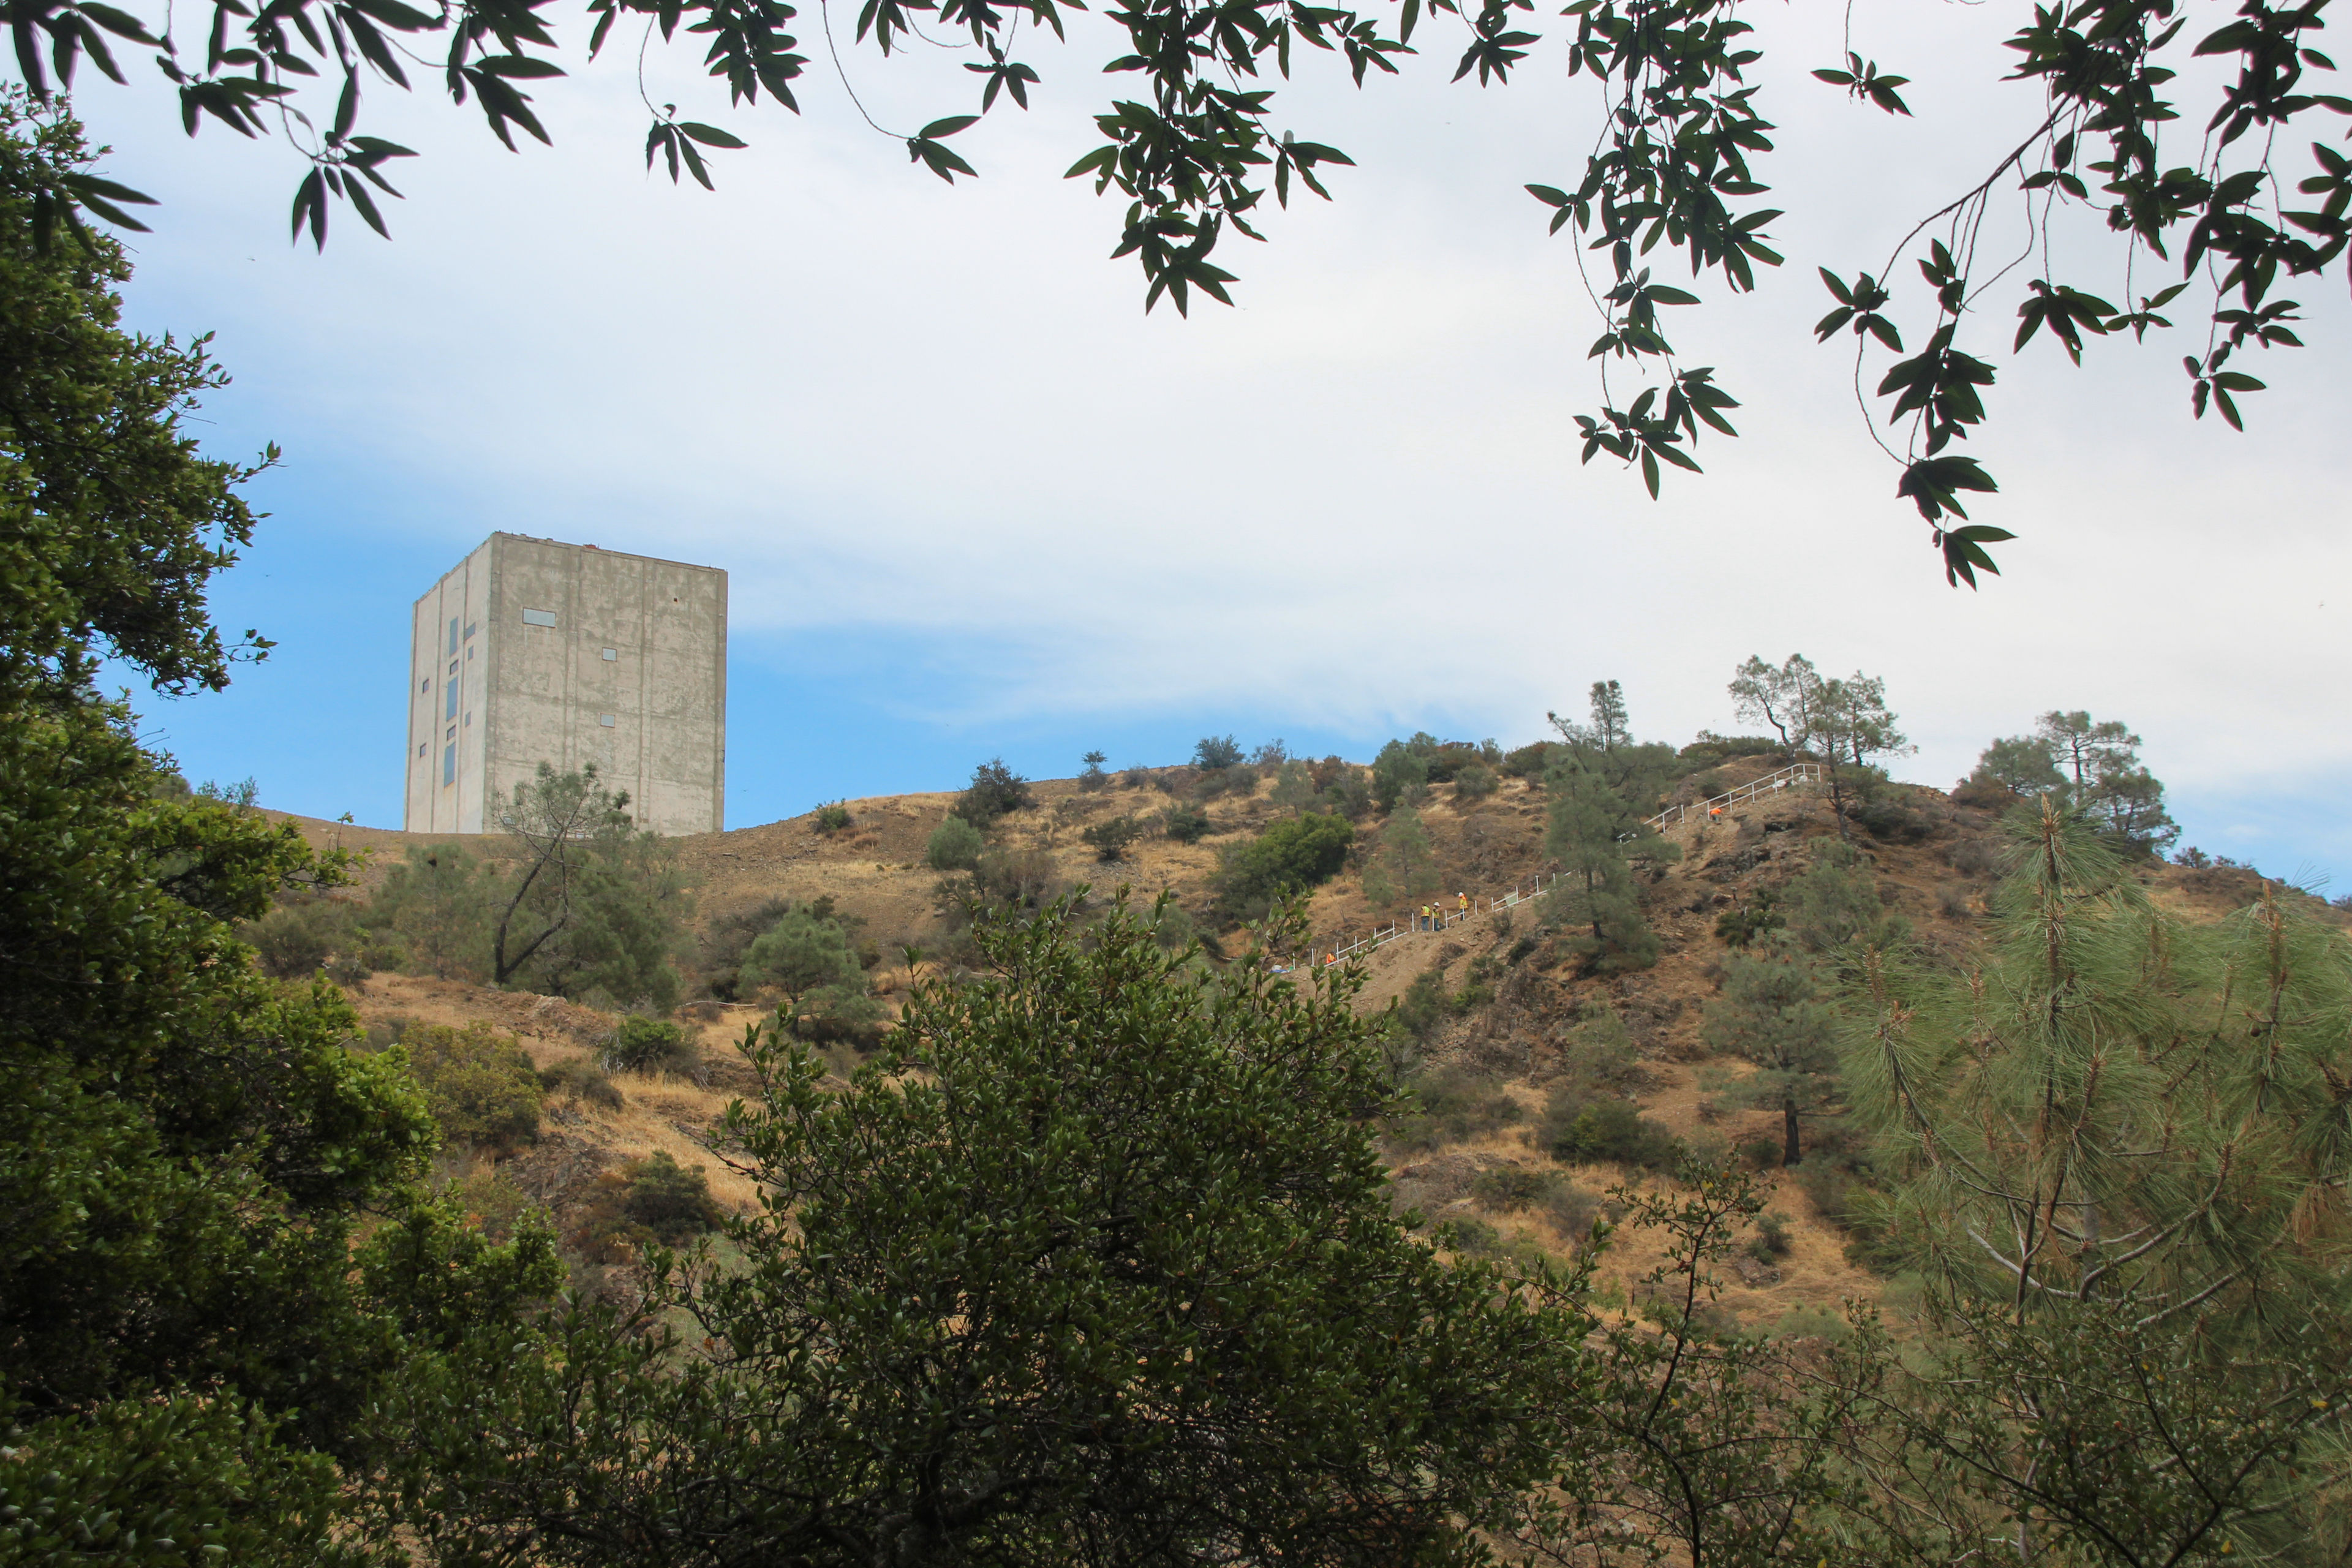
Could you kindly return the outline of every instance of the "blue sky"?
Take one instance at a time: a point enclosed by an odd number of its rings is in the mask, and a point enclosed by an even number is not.
[[[2021,535],[1980,595],[1948,590],[1854,410],[1848,359],[1811,345],[1821,266],[1870,268],[1909,220],[1979,178],[1987,151],[2034,109],[2020,89],[1991,89],[2001,17],[1946,6],[1885,16],[1872,47],[1912,74],[1916,122],[1870,118],[1804,77],[1837,43],[1809,13],[1767,21],[1783,268],[1738,301],[1709,283],[1683,345],[1742,397],[1740,442],[1711,442],[1654,506],[1626,474],[1579,464],[1570,414],[1591,405],[1589,306],[1521,182],[1571,183],[1591,105],[1546,54],[1507,92],[1444,86],[1440,69],[1358,93],[1312,79],[1283,100],[1284,122],[1356,155],[1335,195],[1271,218],[1272,247],[1236,244],[1240,309],[1143,315],[1132,264],[1108,261],[1118,209],[1059,173],[1091,144],[1100,38],[1037,58],[1048,79],[1025,120],[1001,112],[959,144],[985,177],[949,190],[857,123],[829,79],[809,81],[806,116],[730,116],[709,86],[655,58],[653,88],[754,142],[719,160],[717,196],[644,174],[634,84],[594,73],[541,94],[557,147],[506,154],[467,111],[380,93],[381,130],[426,154],[401,168],[392,244],[344,224],[320,257],[284,240],[295,166],[282,147],[183,136],[160,95],[94,85],[80,102],[120,178],[166,198],[126,301],[145,330],[213,330],[236,386],[208,402],[198,434],[229,456],[278,440],[288,458],[251,492],[270,519],[215,600],[225,626],[259,626],[280,647],[226,695],[141,706],[194,779],[255,777],[268,805],[397,826],[407,605],[496,528],[721,565],[732,581],[728,822],[746,826],[841,796],[954,785],[991,754],[1051,777],[1097,746],[1118,763],[1178,761],[1204,731],[1359,756],[1411,730],[1524,742],[1597,678],[1622,679],[1645,737],[1733,726],[1723,683],[1749,653],[1881,674],[1919,750],[1898,773],[1948,785],[1986,742],[2058,705],[2131,722],[2192,842],[2284,874],[2352,876],[2344,731],[2352,409],[2340,289],[2311,289],[2310,352],[2269,356],[2246,436],[2187,418],[2178,342],[2095,350],[2076,372],[2046,342],[2011,361],[2001,322],[1984,328],[2002,376],[1978,452],[2004,483],[1978,514]],[[950,112],[968,92],[938,61],[852,63],[886,124]],[[2076,280],[2112,287],[2099,251]]]

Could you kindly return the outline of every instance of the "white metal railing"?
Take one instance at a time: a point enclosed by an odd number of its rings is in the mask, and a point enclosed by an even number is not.
[[[1703,822],[1720,816],[1725,809],[1789,788],[1821,783],[1826,777],[1823,764],[1801,762],[1695,805],[1672,806],[1646,822],[1649,827],[1661,832],[1696,818]]]
[[[1424,922],[1422,917],[1395,921],[1345,946],[1331,948],[1318,946],[1313,963],[1343,961],[1421,931],[1442,930],[1479,915],[1510,910],[1538,897],[1559,880],[1559,874],[1538,875],[1526,889],[1516,885],[1499,894],[1469,899],[1466,909],[1460,901],[1433,903],[1433,914]],[[1648,820],[1645,826],[1661,832],[1691,820],[1706,821],[1730,808],[1787,789],[1822,783],[1826,772],[1822,764],[1801,762],[1695,805],[1673,806]]]

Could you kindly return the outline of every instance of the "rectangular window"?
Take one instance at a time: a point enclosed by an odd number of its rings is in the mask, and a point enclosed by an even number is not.
[[[608,728],[614,727],[616,723],[616,715],[607,713],[600,715],[598,722],[600,726]]]
[[[602,659],[608,662],[617,661],[618,654],[616,648],[605,647],[601,650]]]
[[[466,658],[469,661],[473,659],[476,650],[472,646],[467,646],[466,652]]]
[[[552,628],[557,623],[554,612],[543,610],[527,608],[522,611],[522,618],[525,625]]]
[[[458,689],[455,684],[445,685],[445,719],[455,719],[457,713]]]
[[[417,754],[421,759],[426,755],[429,742],[420,742],[418,748]]]
[[[453,725],[448,728],[445,734],[445,741],[455,741],[457,727]]]
[[[454,679],[459,672],[459,664],[457,660],[453,659],[449,665],[448,675]]]
[[[454,744],[445,745],[443,763],[443,783],[445,786],[453,785],[456,781],[456,749]]]
[[[459,640],[459,621],[453,617],[449,622],[448,637],[448,653],[453,657],[457,653]]]
[[[478,623],[470,623],[465,627],[464,636],[465,639],[471,639],[476,634],[478,627]]]
[[[471,718],[470,711],[464,715],[462,722],[465,727],[470,727]]]

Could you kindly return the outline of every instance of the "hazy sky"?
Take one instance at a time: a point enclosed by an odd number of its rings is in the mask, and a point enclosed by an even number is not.
[[[1108,261],[1122,208],[1060,173],[1097,141],[1087,116],[1137,80],[1097,74],[1115,48],[1093,22],[1030,56],[1047,79],[1029,116],[1003,108],[956,143],[984,178],[949,189],[858,121],[828,68],[809,77],[803,115],[729,112],[718,88],[655,54],[652,94],[742,132],[753,149],[716,157],[717,196],[644,173],[635,83],[602,66],[539,95],[557,146],[507,154],[467,109],[378,91],[376,129],[425,153],[398,168],[389,245],[341,213],[324,257],[286,244],[291,154],[207,129],[190,143],[159,88],[87,87],[80,105],[121,179],[166,198],[127,297],[142,328],[213,331],[236,385],[207,405],[207,443],[230,455],[278,440],[287,462],[253,490],[271,518],[215,603],[282,645],[227,696],[142,706],[194,778],[257,777],[266,805],[397,826],[409,602],[496,528],[724,566],[732,575],[729,823],[746,826],[837,796],[951,785],[992,752],[1035,775],[1067,774],[1094,745],[1119,763],[1177,761],[1209,731],[1365,757],[1393,732],[1527,741],[1597,678],[1621,678],[1644,739],[1734,728],[1723,683],[1749,653],[1880,673],[1919,749],[1897,774],[1948,785],[1987,741],[2060,705],[2132,723],[2191,841],[2286,874],[2352,870],[2339,712],[2347,663],[2347,316],[2341,278],[2304,287],[2312,350],[2263,355],[2247,436],[2189,418],[2179,360],[2204,334],[2095,348],[2080,372],[2045,337],[2012,361],[2006,319],[1974,329],[2002,374],[1977,452],[2004,484],[1975,514],[2021,534],[1980,594],[1948,589],[1853,404],[1849,351],[1816,348],[1807,328],[1829,305],[1813,268],[1874,269],[1903,228],[1974,182],[2038,113],[2029,89],[1991,86],[2017,7],[1912,5],[1856,13],[1866,51],[1912,76],[1916,121],[1891,121],[1804,77],[1839,48],[1831,11],[1757,6],[1780,151],[1763,160],[1788,264],[1739,300],[1708,279],[1675,336],[1747,405],[1656,505],[1613,467],[1580,468],[1571,415],[1598,402],[1584,349],[1599,328],[1525,181],[1573,184],[1596,122],[1590,80],[1569,80],[1555,40],[1507,90],[1444,84],[1457,37],[1430,37],[1430,58],[1358,93],[1322,58],[1278,100],[1274,122],[1354,154],[1323,202],[1271,216],[1272,246],[1229,240],[1240,305],[1143,314],[1132,260]],[[976,82],[942,58],[885,63],[866,54],[848,65],[868,110],[894,128],[974,106]],[[2105,250],[2060,275],[2120,299]]]

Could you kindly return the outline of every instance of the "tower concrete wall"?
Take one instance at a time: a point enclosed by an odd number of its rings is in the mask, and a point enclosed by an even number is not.
[[[416,602],[413,617],[404,825],[410,831],[497,832],[499,806],[543,762],[564,773],[593,762],[603,780],[631,795],[631,814],[640,825],[665,835],[715,831],[723,826],[727,577],[717,569],[500,532],[494,534]]]

